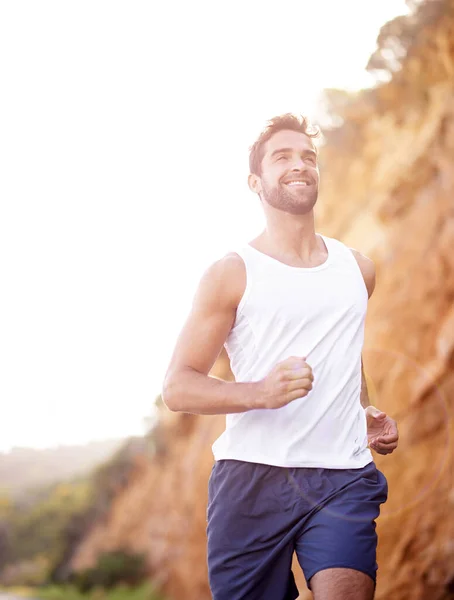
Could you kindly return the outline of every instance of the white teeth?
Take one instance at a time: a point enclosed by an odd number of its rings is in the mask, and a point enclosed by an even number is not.
[[[301,185],[306,186],[307,184],[306,182],[302,181],[293,181],[286,184],[290,186]]]

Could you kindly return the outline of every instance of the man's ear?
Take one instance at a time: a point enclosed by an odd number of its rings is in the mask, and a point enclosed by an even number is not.
[[[255,174],[251,173],[248,177],[248,184],[251,191],[256,193],[259,194],[262,190],[260,177]]]

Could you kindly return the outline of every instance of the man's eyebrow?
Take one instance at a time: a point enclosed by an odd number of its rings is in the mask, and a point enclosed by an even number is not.
[[[280,153],[288,153],[293,151],[295,149],[291,148],[286,147],[288,148],[281,148],[277,149],[272,152],[271,157],[272,157]],[[309,149],[305,149],[302,153],[305,154],[309,154],[317,157],[317,153],[313,150]]]

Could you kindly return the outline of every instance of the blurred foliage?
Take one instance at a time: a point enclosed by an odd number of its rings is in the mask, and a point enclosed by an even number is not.
[[[135,465],[135,457],[139,455],[148,455],[150,443],[146,437],[132,437],[107,462],[95,469],[90,478],[91,496],[84,510],[72,514],[62,533],[62,549],[58,560],[54,562],[50,575],[51,581],[58,583],[67,582],[70,576],[69,562],[77,546],[94,524],[107,518],[112,501],[119,492],[127,486]]]
[[[128,552],[127,550],[118,550],[112,552],[101,554],[98,558],[96,565],[94,567],[75,573],[71,576],[71,581],[76,587],[80,591],[84,593],[98,587],[109,589],[121,584],[126,584],[132,586],[136,586],[144,581],[147,575],[146,562],[146,555]]]
[[[18,584],[37,584],[45,580],[52,565],[63,552],[63,533],[73,515],[85,509],[91,501],[92,489],[89,481],[76,481],[71,484],[66,483],[54,485],[21,501],[15,500],[3,494],[0,501],[0,559],[1,581],[9,585]]]
[[[49,565],[48,559],[45,556],[39,555],[34,558],[29,560],[23,560],[7,565],[2,572],[2,584],[9,586],[34,586],[43,585],[47,580]]]
[[[120,585],[115,588],[108,590],[101,588],[94,588],[91,592],[85,593],[80,592],[76,587],[71,585],[65,586],[59,586],[55,585],[42,587],[37,590],[30,589],[22,590],[22,596],[35,598],[39,596],[40,600],[164,600],[158,593],[150,583],[145,583],[136,587],[132,587],[125,585]],[[10,592],[20,593],[21,591],[15,589]]]
[[[364,136],[367,129],[363,125],[376,115],[384,115],[392,106],[396,123],[406,118],[406,107],[410,101],[413,106],[425,106],[430,87],[449,76],[445,61],[434,59],[449,51],[452,37],[448,28],[440,28],[440,24],[446,19],[454,20],[454,6],[451,0],[407,0],[409,14],[399,16],[384,24],[377,37],[376,48],[370,57],[366,69],[375,76],[378,86],[352,91],[332,88],[324,90],[320,96],[314,122],[321,126],[323,133],[322,146],[329,147],[331,158],[337,151],[354,155],[363,153],[365,140]],[[330,159],[321,151],[319,160],[322,170],[325,161]],[[432,63],[439,66],[430,69]]]
[[[6,585],[40,585],[46,582],[61,583],[67,582],[71,576],[69,563],[79,543],[95,523],[106,518],[113,499],[128,483],[138,455],[152,455],[156,452],[153,428],[147,436],[131,438],[105,462],[94,469],[90,474],[73,480],[32,489],[18,497],[4,491],[0,493],[0,583]],[[125,569],[126,581],[134,584],[140,566],[138,557],[127,559],[116,554],[102,559],[100,581],[94,573],[83,575],[90,581],[111,585],[115,582],[114,572]]]
[[[391,75],[400,69],[404,60],[410,58],[412,54],[416,52],[421,39],[429,30],[431,25],[441,18],[446,18],[452,10],[449,0],[406,0],[411,13],[405,15],[401,15],[383,25],[377,39],[377,47],[370,57],[366,69],[375,73],[378,79],[389,79]]]

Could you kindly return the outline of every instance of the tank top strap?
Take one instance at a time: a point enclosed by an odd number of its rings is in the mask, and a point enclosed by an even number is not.
[[[328,251],[332,253],[331,260],[343,265],[344,268],[351,270],[364,282],[364,279],[360,268],[351,248],[339,240],[322,236],[327,245]]]
[[[231,248],[230,252],[238,254],[242,259],[245,265],[247,271],[251,264],[251,260],[252,262],[254,257],[253,257],[249,251],[248,253],[248,247],[247,243],[237,247]]]
[[[230,251],[239,255],[242,259],[246,268],[246,273],[258,277],[262,272],[269,273],[270,268],[269,257],[261,253],[246,243]]]
[[[318,234],[324,241],[327,248],[330,260],[341,257],[341,256],[345,257],[345,247],[343,243],[338,240],[327,236],[323,234]]]

